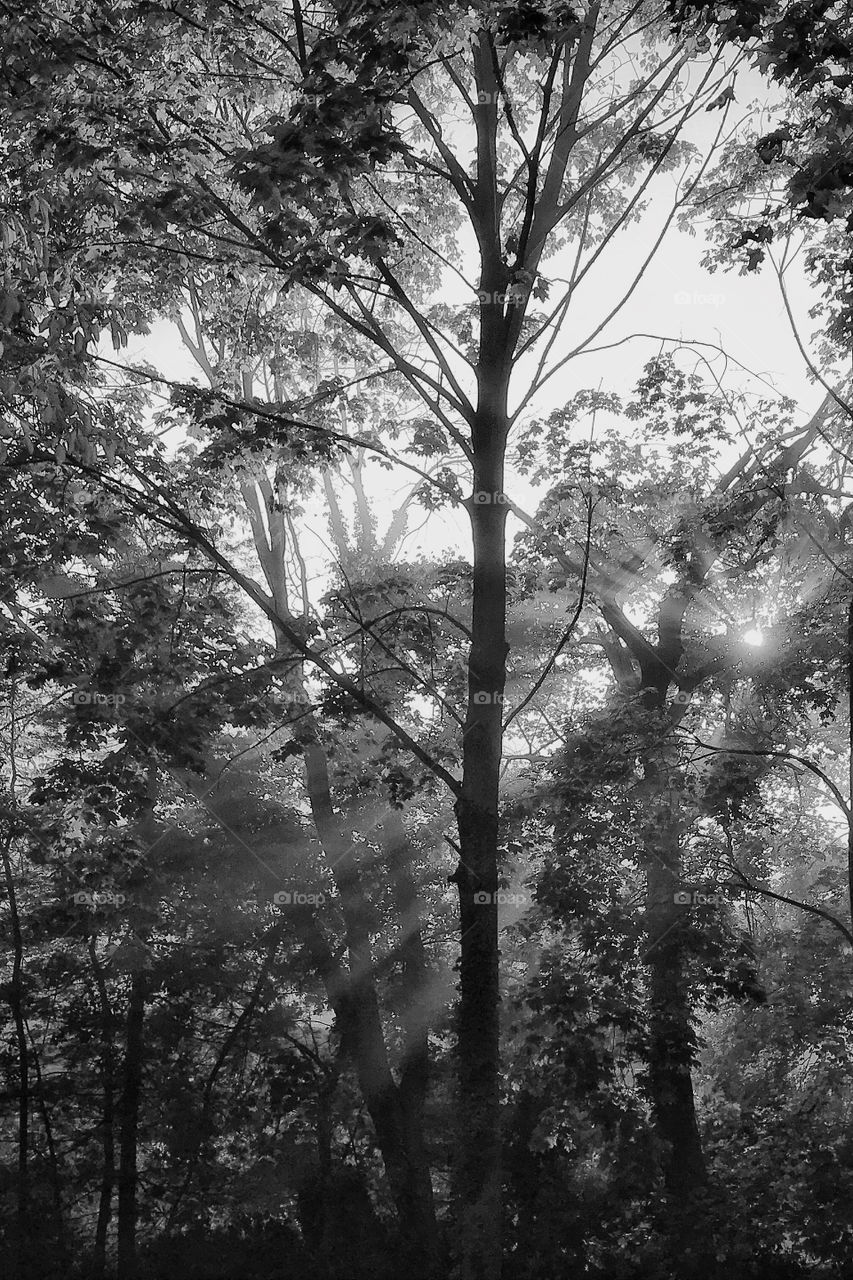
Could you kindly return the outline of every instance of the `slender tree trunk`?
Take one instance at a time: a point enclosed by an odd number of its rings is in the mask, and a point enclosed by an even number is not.
[[[102,1133],[102,1168],[93,1264],[93,1280],[102,1280],[106,1269],[107,1238],[112,1212],[112,1203],[116,1177],[114,1124],[115,1120],[115,1053],[112,1010],[102,968],[98,959],[94,939],[89,939],[89,949],[101,1010],[101,1055],[102,1107],[101,1127]]]
[[[137,1151],[142,1075],[143,1038],[146,991],[144,975],[135,971],[132,977],[126,1024],[125,1058],[120,1106],[120,1143],[118,1189],[118,1280],[136,1280],[137,1268]]]
[[[23,940],[10,853],[12,837],[10,833],[4,839],[1,847],[5,885],[9,902],[13,944],[12,974],[8,989],[8,996],[15,1028],[19,1083],[18,1100],[17,1186],[16,1251],[16,1264],[19,1276],[23,1278],[29,1274],[28,1257],[30,1208],[29,1149],[30,1074],[29,1065],[29,1050],[23,1002]]]

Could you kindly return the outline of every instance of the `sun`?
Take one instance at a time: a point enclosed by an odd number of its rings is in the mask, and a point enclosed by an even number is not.
[[[754,646],[761,646],[764,642],[764,637],[762,632],[758,627],[754,627],[743,633],[742,638],[745,643]]]

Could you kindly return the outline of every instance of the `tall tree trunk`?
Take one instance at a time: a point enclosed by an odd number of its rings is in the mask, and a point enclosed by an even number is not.
[[[135,971],[132,976],[126,1023],[125,1057],[120,1108],[120,1143],[118,1189],[118,1280],[136,1280],[137,1268],[137,1152],[142,1072],[144,1019],[146,996],[145,976]]]
[[[93,1265],[93,1280],[102,1280],[106,1269],[107,1238],[112,1212],[112,1202],[116,1178],[114,1125],[115,1117],[115,1053],[112,1010],[102,968],[97,955],[94,938],[89,939],[89,949],[101,1010],[101,1061],[102,1105],[101,1127],[102,1135],[102,1166]]]
[[[10,909],[13,945],[12,971],[8,994],[15,1030],[19,1084],[18,1098],[17,1187],[15,1259],[19,1277],[28,1276],[29,1212],[30,1183],[29,1176],[29,1125],[30,1091],[29,1052],[23,1002],[23,939],[10,854],[12,837],[10,832],[4,839],[1,847],[4,878]]]
[[[499,307],[483,307],[479,400],[472,432],[474,497],[470,509],[473,537],[473,591],[468,703],[463,742],[462,792],[456,806],[461,861],[456,873],[460,904],[460,999],[458,1028],[460,1096],[457,1159],[457,1220],[455,1224],[459,1280],[498,1280],[501,1272],[502,1228],[499,1043],[498,856],[498,808],[503,706],[507,654],[506,621],[505,504],[503,500],[503,466],[507,428],[507,380],[501,340],[503,325]],[[495,274],[484,271],[483,289],[495,290]]]

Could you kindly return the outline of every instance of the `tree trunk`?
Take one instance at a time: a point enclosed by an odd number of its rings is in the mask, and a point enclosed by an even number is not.
[[[604,615],[628,644],[641,670],[640,704],[648,715],[642,763],[646,798],[642,837],[646,866],[647,890],[645,919],[647,940],[645,959],[649,969],[649,1018],[648,1089],[656,1129],[663,1146],[663,1169],[666,1186],[671,1195],[685,1202],[708,1181],[696,1117],[691,1072],[695,1046],[687,979],[684,931],[688,908],[676,899],[682,888],[680,763],[673,737],[678,714],[667,702],[667,692],[682,659],[684,615],[695,593],[676,583],[664,597],[658,611],[658,644],[653,646],[631,631],[620,612],[609,607]]]
[[[107,1236],[112,1213],[112,1203],[116,1173],[115,1165],[114,1112],[115,1073],[113,1027],[113,1016],[102,968],[97,956],[94,939],[89,939],[89,948],[101,1009],[101,1075],[103,1095],[101,1124],[102,1132],[102,1169],[96,1229],[93,1265],[93,1280],[102,1280],[106,1269]]]
[[[691,1026],[681,932],[686,908],[673,900],[681,884],[678,859],[667,857],[662,840],[651,850],[648,868],[646,919],[648,943],[647,960],[650,969],[649,1068],[649,1087],[657,1130],[665,1146],[664,1167],[666,1185],[671,1195],[686,1198],[706,1182],[707,1176],[696,1117],[691,1068],[694,1038]]]
[[[683,935],[687,908],[676,900],[682,886],[678,797],[672,789],[672,773],[676,765],[647,760],[644,767],[649,789],[651,808],[645,835],[647,870],[646,926],[647,938],[646,960],[650,971],[649,1045],[648,1082],[656,1129],[664,1145],[664,1171],[666,1186],[673,1196],[687,1199],[708,1180],[695,1111],[691,1071],[695,1039],[691,1025]]]
[[[126,1024],[125,1058],[120,1109],[120,1144],[118,1190],[118,1280],[136,1280],[137,1266],[136,1246],[137,1216],[137,1149],[142,1075],[143,1033],[146,991],[144,976],[136,971],[132,977]]]
[[[460,899],[459,1112],[456,1242],[459,1280],[498,1280],[501,1272],[502,1240],[499,1023],[498,872],[498,806],[506,658],[506,621],[505,504],[503,500],[503,462],[507,431],[506,378],[500,359],[487,358],[490,351],[500,352],[500,308],[486,307],[483,315],[479,405],[472,432],[474,498],[470,505],[473,540],[473,591],[468,705],[464,732],[462,793],[456,805],[461,861],[456,873]],[[494,280],[484,272],[483,289],[494,288]]]

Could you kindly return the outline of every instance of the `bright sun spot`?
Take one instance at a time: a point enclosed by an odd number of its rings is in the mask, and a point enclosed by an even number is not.
[[[763,644],[764,637],[760,629],[756,628],[752,628],[744,633],[742,638],[745,643],[754,646],[759,646]]]

